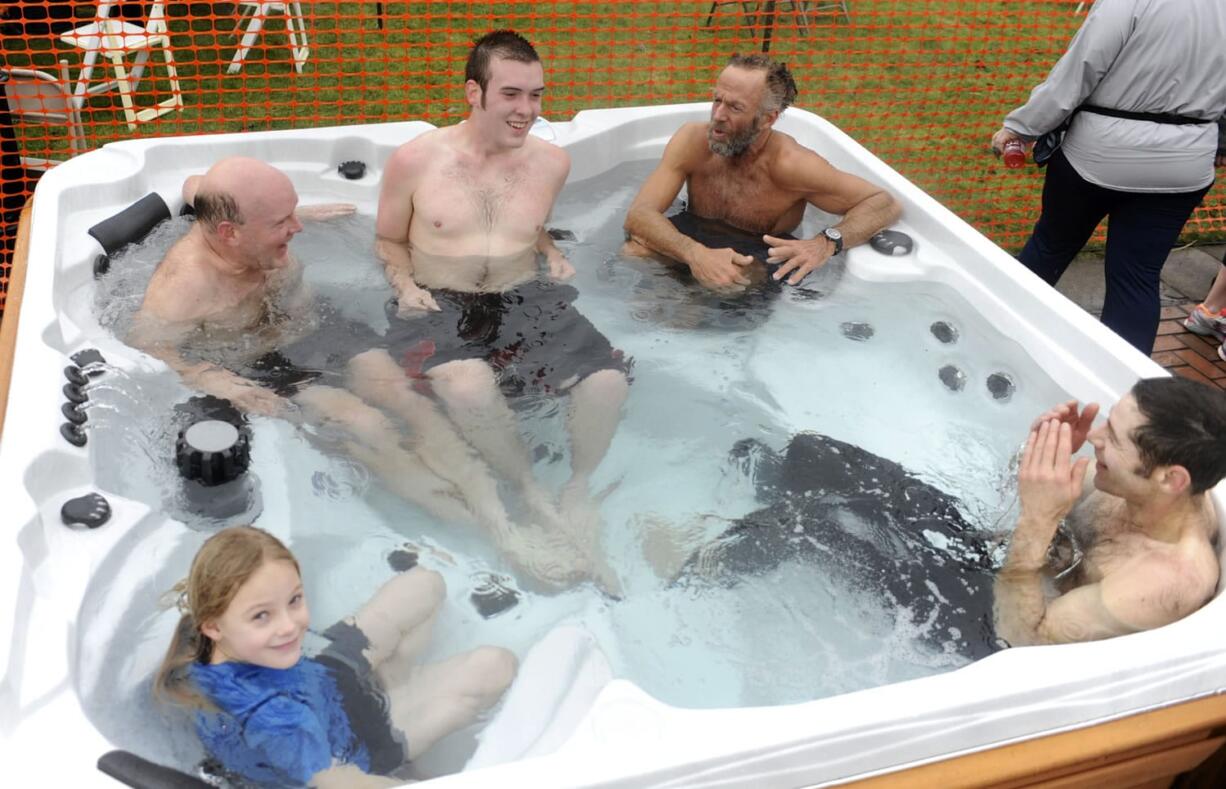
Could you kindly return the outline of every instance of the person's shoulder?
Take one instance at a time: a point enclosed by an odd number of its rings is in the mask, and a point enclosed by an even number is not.
[[[708,145],[707,137],[708,123],[700,121],[692,121],[684,124],[676,131],[670,140],[669,147],[678,148],[689,155],[696,152],[706,152]]]
[[[425,162],[437,154],[438,150],[445,144],[447,133],[452,127],[441,128],[425,132],[402,144],[394,151],[388,161],[388,168],[399,166],[417,165]]]
[[[771,139],[768,143],[770,159],[774,166],[782,172],[787,172],[799,166],[818,164],[824,164],[829,166],[829,162],[816,151],[802,144],[789,134],[772,129]]]
[[[184,290],[191,290],[190,285],[202,280],[202,256],[206,254],[198,237],[191,233],[173,244],[156,268],[146,289],[146,299],[153,298],[160,300],[177,301],[193,297],[194,294]]]
[[[678,164],[687,172],[698,166],[710,153],[707,135],[708,123],[700,121],[692,121],[684,124],[674,133],[666,148],[666,157]]]
[[[1113,616],[1137,629],[1150,629],[1174,622],[1196,611],[1211,598],[1217,586],[1220,569],[1216,553],[1206,540],[1191,539],[1169,548],[1165,547],[1139,553],[1104,580],[1104,603]]]
[[[534,166],[546,167],[551,174],[561,174],[565,176],[571,165],[571,157],[565,149],[552,143],[533,136],[529,135],[526,143],[530,160]]]

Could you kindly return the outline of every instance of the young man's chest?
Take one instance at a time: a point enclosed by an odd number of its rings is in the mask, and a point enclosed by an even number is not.
[[[526,160],[495,167],[480,168],[451,156],[434,164],[413,197],[413,218],[410,230],[410,241],[416,245],[425,244],[438,253],[441,244],[448,243],[460,245],[450,250],[455,254],[503,254],[529,245],[535,242],[550,212],[556,189]],[[475,244],[493,244],[495,248],[479,249],[471,247]]]

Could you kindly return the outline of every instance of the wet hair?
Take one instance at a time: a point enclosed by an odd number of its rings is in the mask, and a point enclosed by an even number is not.
[[[1226,477],[1226,393],[1214,387],[1179,377],[1142,379],[1132,388],[1131,393],[1145,422],[1133,430],[1131,438],[1138,448],[1142,464],[1141,474],[1148,475],[1158,466],[1179,465],[1186,469],[1191,477],[1190,494],[1195,495],[1205,492]]]
[[[481,107],[485,106],[485,93],[491,74],[491,62],[495,57],[525,63],[541,62],[539,56],[530,42],[520,34],[508,29],[491,31],[476,40],[469,54],[465,69],[465,80],[475,81],[482,90]]]
[[[742,55],[738,53],[730,57],[727,65],[752,70],[766,71],[766,91],[758,113],[782,112],[793,103],[797,95],[797,86],[786,64],[778,61],[765,54]]]
[[[269,533],[251,526],[238,526],[222,530],[205,541],[194,558],[187,578],[176,584],[171,591],[181,614],[169,647],[154,680],[153,689],[155,696],[180,705],[207,709],[213,707],[190,680],[189,666],[193,663],[209,663],[212,658],[213,641],[201,632],[201,624],[217,621],[224,614],[243,585],[265,564],[272,561],[288,561],[300,572],[297,561],[283,543]]]
[[[193,198],[193,208],[197,221],[203,223],[212,230],[216,229],[221,222],[228,222],[238,225],[243,224],[244,220],[238,206],[236,198],[231,194],[225,192],[209,191],[199,191]]]

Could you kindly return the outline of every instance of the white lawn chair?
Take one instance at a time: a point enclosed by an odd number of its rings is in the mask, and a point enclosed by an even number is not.
[[[288,2],[264,2],[260,0],[240,0],[241,12],[236,30],[242,30],[240,42],[228,68],[228,73],[233,74],[241,70],[243,63],[257,36],[262,33],[266,19],[274,13],[284,14],[292,58],[295,70],[300,74],[309,56],[309,48],[301,4],[295,0]]]
[[[31,119],[45,123],[63,124],[67,127],[70,151],[74,156],[87,150],[80,112],[81,105],[72,93],[67,60],[59,60],[58,75],[38,70],[15,68],[5,68],[9,78],[4,84],[5,97],[11,115],[20,120]],[[22,156],[22,165],[32,169],[47,169],[55,164],[58,160]]]
[[[183,101],[175,67],[165,20],[165,2],[151,3],[148,20],[144,27],[110,16],[117,4],[112,0],[101,0],[95,21],[60,35],[61,41],[85,52],[74,93],[82,106],[87,96],[118,88],[128,128],[135,129],[137,123],[147,121],[182,108]],[[171,88],[171,97],[151,106],[138,108],[133,95],[154,51],[161,51]],[[114,73],[114,79],[105,79],[91,86],[94,69],[100,56],[108,61]],[[135,60],[129,73],[127,59],[134,55]]]

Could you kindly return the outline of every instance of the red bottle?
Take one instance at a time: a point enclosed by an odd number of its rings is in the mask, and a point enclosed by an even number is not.
[[[1023,142],[1017,139],[1013,139],[1005,143],[1003,147],[1003,159],[1006,166],[1011,169],[1015,169],[1023,167],[1026,160],[1026,156]]]

